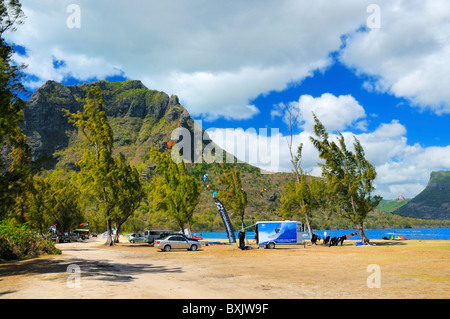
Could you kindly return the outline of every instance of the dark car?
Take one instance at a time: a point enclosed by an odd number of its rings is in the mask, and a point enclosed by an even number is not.
[[[173,234],[173,232],[169,230],[145,230],[144,235],[144,242],[145,242],[149,244],[154,244],[154,241],[157,239],[161,239],[169,235]]]
[[[68,242],[77,242],[78,240],[79,239],[77,234],[75,233],[65,233],[65,241]]]

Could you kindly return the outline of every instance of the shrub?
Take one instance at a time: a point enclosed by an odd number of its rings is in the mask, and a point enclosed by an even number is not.
[[[54,243],[49,239],[41,236],[30,229],[28,223],[18,225],[6,220],[0,222],[0,259],[10,260],[13,259],[17,259],[25,257],[37,257],[43,254],[59,254],[62,252],[55,247]]]

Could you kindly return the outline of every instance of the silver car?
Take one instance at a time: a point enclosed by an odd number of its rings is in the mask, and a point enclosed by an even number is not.
[[[179,248],[188,250],[195,251],[200,248],[201,248],[201,243],[197,240],[189,238],[179,235],[171,235],[161,239],[159,239],[155,240],[155,247],[159,248],[162,250],[167,252],[171,250],[171,249],[175,249]]]
[[[134,233],[132,234],[131,234],[129,238],[129,242],[132,243],[143,242],[144,240],[144,235],[141,233]]]

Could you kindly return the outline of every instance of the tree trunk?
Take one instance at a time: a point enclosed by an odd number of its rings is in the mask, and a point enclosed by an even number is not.
[[[192,237],[192,234],[190,222],[188,220],[187,225],[188,223],[188,229],[187,227],[188,231],[188,235],[186,236],[191,237]],[[184,234],[184,229],[183,232]]]
[[[113,246],[114,245],[114,241],[112,237],[112,230],[111,219],[108,219],[107,222],[107,240],[105,244],[105,245],[109,246]]]
[[[307,213],[305,213],[305,221],[307,225],[308,229],[308,232],[311,239],[312,239],[312,232],[309,219]]]
[[[114,242],[114,244],[119,243],[119,236],[121,224],[115,224],[116,230],[116,235],[113,236]]]
[[[365,234],[364,231],[363,223],[358,223],[360,224],[356,224],[356,226],[361,237],[362,242],[366,245],[367,244],[369,244],[369,240]]]

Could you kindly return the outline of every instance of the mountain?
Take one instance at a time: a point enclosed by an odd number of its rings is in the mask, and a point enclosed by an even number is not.
[[[450,219],[450,171],[435,171],[430,174],[429,182],[424,190],[405,205],[395,210],[393,213],[405,216],[428,219],[437,219],[441,220]]]
[[[52,168],[59,162],[65,165],[73,165],[73,161],[65,153],[59,153],[76,144],[76,131],[74,126],[68,122],[62,109],[67,109],[71,112],[81,111],[85,103],[86,94],[90,87],[97,86],[102,90],[104,102],[104,108],[114,132],[116,151],[125,151],[132,161],[136,163],[142,162],[148,154],[149,147],[155,146],[162,151],[167,145],[171,131],[176,127],[184,127],[193,132],[195,124],[186,109],[179,104],[178,97],[174,95],[169,97],[166,93],[148,89],[139,81],[112,82],[100,81],[84,84],[69,86],[53,81],[49,81],[40,87],[27,102],[24,111],[24,119],[23,130],[33,151],[33,160],[46,156],[51,157],[45,164],[46,168]]]
[[[144,179],[155,167],[150,158],[150,148],[155,147],[161,151],[167,150],[167,142],[172,139],[172,132],[178,128],[184,129],[192,148],[183,150],[183,155],[194,161],[197,155],[193,146],[195,135],[203,137],[202,146],[208,143],[213,143],[216,152],[220,150],[225,158],[229,155],[212,142],[205,131],[191,118],[188,112],[180,103],[176,95],[170,96],[163,92],[148,89],[139,81],[129,81],[120,82],[97,81],[91,83],[67,86],[55,81],[49,81],[39,88],[26,103],[22,128],[28,139],[28,143],[33,148],[33,160],[44,159],[43,164],[46,169],[52,169],[60,167],[77,170],[76,162],[80,159],[83,151],[80,145],[82,138],[76,129],[66,118],[62,109],[66,109],[73,113],[82,110],[86,103],[85,98],[90,87],[97,86],[102,90],[104,108],[114,134],[114,151],[123,153],[129,161],[139,168]],[[248,195],[248,207],[246,213],[250,221],[277,218],[275,214],[280,207],[281,185],[292,178],[292,174],[284,173],[264,174],[257,168],[246,163],[235,164],[241,173],[242,183]],[[205,173],[209,174],[197,208],[197,224],[210,230],[221,229],[223,225],[211,196],[212,191],[219,188],[218,178],[222,171],[218,163],[195,163],[188,165],[191,172],[201,180]],[[155,227],[163,227],[163,217],[147,214],[143,206],[143,213],[146,224],[151,224]],[[266,189],[261,199],[260,192],[261,188]]]

